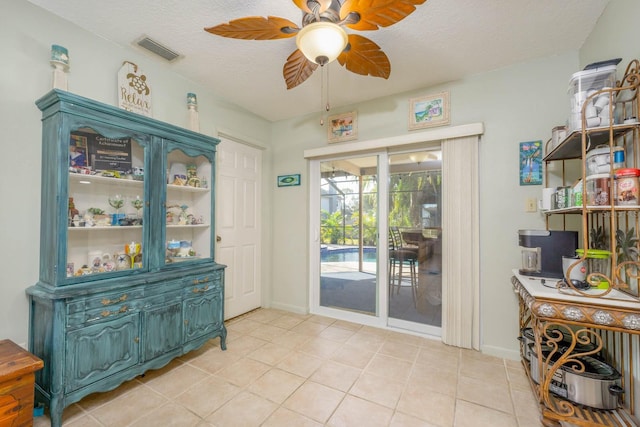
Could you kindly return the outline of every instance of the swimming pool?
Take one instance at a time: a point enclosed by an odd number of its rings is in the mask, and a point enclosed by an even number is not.
[[[328,247],[323,245],[321,248],[320,258],[321,256],[321,262],[355,262],[359,261],[359,247]],[[377,247],[363,247],[363,262],[376,262]]]

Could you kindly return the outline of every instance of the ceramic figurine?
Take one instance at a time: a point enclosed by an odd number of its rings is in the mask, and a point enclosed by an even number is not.
[[[51,55],[50,64],[54,67],[53,74],[53,81],[52,85],[54,89],[68,90],[67,73],[69,66],[69,58],[67,49],[58,45],[51,45]]]
[[[189,118],[189,129],[196,132],[200,131],[199,123],[199,119],[197,105],[197,99],[196,94],[192,93],[187,93],[187,103]]]

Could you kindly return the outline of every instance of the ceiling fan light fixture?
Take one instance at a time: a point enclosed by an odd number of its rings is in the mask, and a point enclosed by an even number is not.
[[[337,58],[347,45],[348,41],[347,35],[343,28],[336,24],[322,21],[311,23],[302,28],[296,37],[296,45],[308,60],[322,66],[331,62]]]

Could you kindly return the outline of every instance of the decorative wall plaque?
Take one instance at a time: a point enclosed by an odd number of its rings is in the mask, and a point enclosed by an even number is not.
[[[147,77],[137,65],[131,62],[125,61],[120,69],[118,73],[118,106],[123,109],[150,117],[152,117],[151,88]]]

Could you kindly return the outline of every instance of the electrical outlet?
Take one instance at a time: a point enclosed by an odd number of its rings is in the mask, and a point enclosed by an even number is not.
[[[525,212],[536,212],[537,210],[537,200],[534,198],[527,198],[525,201]]]

